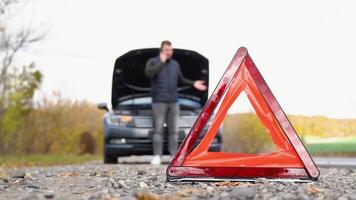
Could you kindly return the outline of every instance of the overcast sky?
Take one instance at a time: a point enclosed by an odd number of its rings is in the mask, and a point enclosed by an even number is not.
[[[110,102],[111,82],[114,59],[131,49],[157,47],[162,39],[170,39],[176,47],[196,50],[210,59],[210,92],[214,88],[236,50],[241,46],[247,47],[251,56],[285,111],[292,114],[319,115],[341,118],[356,118],[356,1],[350,0],[288,1],[284,0],[262,1],[209,1],[205,0],[195,1],[156,1],[82,0],[37,0],[29,6],[21,16],[25,20],[31,19],[37,23],[43,22],[42,28],[50,30],[46,40],[27,50],[20,58],[26,62],[35,61],[44,74],[44,81],[39,96],[58,89],[65,97],[95,102]]]

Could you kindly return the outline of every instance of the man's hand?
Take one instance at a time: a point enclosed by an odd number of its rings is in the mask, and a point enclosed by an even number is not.
[[[205,81],[201,80],[198,80],[194,82],[194,86],[197,90],[202,91],[203,91],[207,90],[207,86],[205,85]]]
[[[165,53],[161,52],[160,53],[159,57],[161,62],[164,63],[167,61],[167,55]]]

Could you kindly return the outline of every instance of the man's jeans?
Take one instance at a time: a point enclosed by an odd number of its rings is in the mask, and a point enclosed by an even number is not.
[[[168,135],[168,148],[171,155],[175,154],[178,148],[178,133],[179,129],[178,125],[179,115],[179,103],[164,103],[158,102],[152,104],[153,118],[154,123],[153,146],[153,151],[154,155],[163,155],[163,143],[164,125],[165,121],[167,124],[169,137]]]

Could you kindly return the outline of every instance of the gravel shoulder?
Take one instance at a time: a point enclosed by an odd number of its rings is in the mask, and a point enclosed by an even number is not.
[[[57,166],[51,167],[4,168],[0,168],[0,199],[76,199],[103,199],[107,200],[114,199],[225,199],[341,199],[356,199],[356,169],[341,168],[322,168],[320,180],[314,183],[273,182],[269,182],[265,179],[259,179],[257,183],[197,183],[193,184],[189,183],[166,183],[165,171],[166,165],[160,166],[152,166],[145,164],[131,164],[103,165],[99,161],[80,165]]]

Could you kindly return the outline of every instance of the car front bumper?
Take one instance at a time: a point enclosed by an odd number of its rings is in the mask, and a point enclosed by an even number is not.
[[[153,128],[148,128],[126,127],[110,125],[106,124],[105,128],[104,149],[105,153],[118,156],[141,155],[153,155],[153,141],[152,143]],[[220,151],[221,147],[221,136],[219,133],[218,136],[213,142],[209,150],[210,151]],[[169,154],[168,149],[168,130],[165,128],[163,140],[164,143],[163,148],[163,154]],[[180,128],[179,133],[179,145],[181,144],[185,137],[189,132],[191,128]]]
[[[111,154],[119,156],[140,155],[152,155],[153,153],[153,148],[152,141],[151,143],[147,143],[143,145],[142,143],[137,143],[117,144],[106,144],[105,147],[105,151],[107,154]],[[220,151],[221,149],[221,143],[213,143],[209,149],[209,151]],[[165,141],[163,150],[164,149],[163,153],[166,155],[169,155],[167,141],[166,143]],[[180,146],[181,142],[179,142]]]

